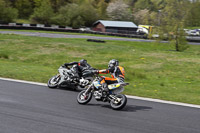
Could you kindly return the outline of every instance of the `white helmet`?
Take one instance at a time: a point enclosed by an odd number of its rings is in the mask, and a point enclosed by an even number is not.
[[[114,59],[113,59],[109,61],[108,66],[109,68],[113,68],[117,66],[119,66],[119,64],[118,60]]]

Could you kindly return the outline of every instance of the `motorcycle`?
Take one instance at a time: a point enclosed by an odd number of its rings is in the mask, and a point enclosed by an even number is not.
[[[78,74],[75,68],[76,67],[75,65],[71,67],[71,68],[63,66],[60,66],[58,70],[59,73],[58,74],[54,76],[49,79],[47,84],[49,88],[58,88],[56,87],[63,88],[71,88],[80,91],[84,90],[86,86],[90,84],[93,80],[92,72],[91,71],[95,69],[91,68],[90,68],[83,70],[82,74],[83,76],[79,78],[80,77],[76,75]]]
[[[119,110],[125,107],[125,106],[127,102],[127,97],[124,95],[119,93],[123,92],[124,88],[123,87],[127,85],[129,85],[129,83],[123,83],[125,82],[119,83],[111,84],[107,86],[109,90],[109,94],[107,94],[104,90],[103,92],[102,85],[100,83],[100,78],[102,77],[97,76],[96,77],[93,81],[88,87],[86,90],[82,90],[78,95],[77,98],[77,102],[80,104],[87,104],[92,99],[92,95],[98,101],[109,102],[111,106],[114,110]]]

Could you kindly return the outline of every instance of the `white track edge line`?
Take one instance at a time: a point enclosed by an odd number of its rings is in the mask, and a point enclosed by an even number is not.
[[[169,101],[161,100],[159,99],[147,98],[135,96],[126,95],[127,97],[128,98],[140,100],[147,101],[155,102],[160,103],[162,103],[176,105],[183,106],[187,107],[198,108],[200,109],[200,105],[197,105],[184,103]],[[22,80],[12,79],[8,78],[4,78],[0,77],[0,80],[12,81],[14,82],[25,83],[30,84],[43,86],[47,86],[47,84],[35,82],[28,81]]]
[[[25,83],[30,84],[43,86],[47,86],[47,84],[36,82],[28,81],[22,80],[12,79],[8,78],[4,78],[0,77],[0,80],[13,81],[14,82]]]
[[[188,107],[199,108],[200,110],[200,105],[190,104],[178,102],[168,101],[158,99],[148,98],[141,97],[135,96],[125,95],[129,98],[141,100],[155,102],[159,103],[163,103],[167,104],[176,105]]]

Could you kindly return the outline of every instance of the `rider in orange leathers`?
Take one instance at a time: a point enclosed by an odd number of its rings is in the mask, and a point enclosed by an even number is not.
[[[115,59],[113,59],[109,61],[108,65],[108,69],[100,70],[95,70],[94,73],[102,74],[106,74],[110,73],[112,77],[111,79],[111,77],[107,77],[101,76],[101,82],[100,82],[102,85],[102,89],[107,92],[109,91],[107,86],[108,84],[112,84],[122,82],[124,82],[125,76],[125,72],[123,67],[119,66],[119,62]]]

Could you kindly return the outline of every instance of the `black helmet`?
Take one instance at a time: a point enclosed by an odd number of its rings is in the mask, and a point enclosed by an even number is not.
[[[83,59],[82,58],[79,62],[81,66],[86,66],[87,64],[87,60]]]
[[[119,64],[118,60],[114,59],[110,60],[108,64],[108,68],[112,68],[111,69],[119,65]]]

